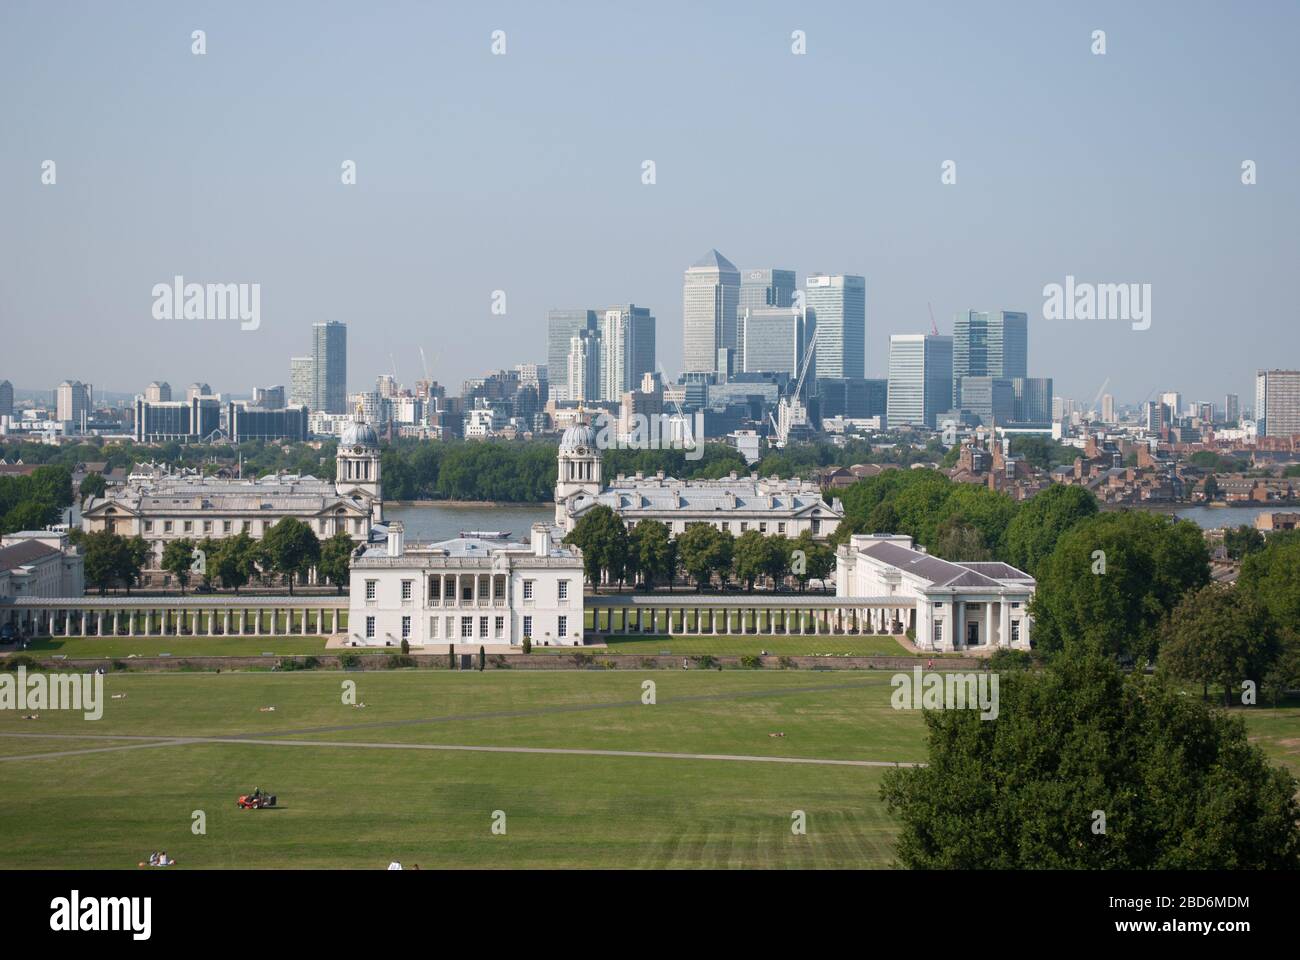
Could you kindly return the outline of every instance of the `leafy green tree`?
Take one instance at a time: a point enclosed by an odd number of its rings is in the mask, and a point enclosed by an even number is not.
[[[85,476],[79,486],[79,497],[83,503],[89,497],[104,497],[107,487],[106,479],[100,473],[90,473]]]
[[[284,517],[264,534],[261,545],[270,569],[283,576],[292,596],[295,579],[315,566],[320,561],[320,543],[315,533],[307,524],[292,517]]]
[[[196,549],[203,560],[197,572],[204,587],[210,589],[214,583],[215,573],[213,560],[222,542],[207,536],[196,545]]]
[[[120,571],[120,577],[129,596],[132,587],[139,583],[142,573],[149,561],[151,554],[151,548],[142,536],[137,535],[125,540],[125,554]]]
[[[1062,534],[1076,525],[1098,513],[1098,504],[1094,495],[1082,487],[1064,484],[1054,484],[1021,504],[1007,527],[1004,539],[1004,556],[1010,565],[1036,576],[1039,566],[1055,547]]]
[[[829,547],[815,540],[807,529],[791,542],[792,572],[800,586],[801,591],[805,590],[809,581],[814,579],[825,580],[833,569],[835,560],[834,553]]]
[[[1062,535],[1052,553],[1039,565],[1036,592],[1029,609],[1035,618],[1036,645],[1046,650],[1058,650],[1072,642],[1091,642],[1114,656],[1155,658],[1159,623],[1188,590],[1198,589],[1209,582],[1208,554],[1200,528],[1191,522],[1139,511],[1105,512],[1077,524]]]
[[[628,554],[628,568],[639,573],[646,590],[653,589],[655,583],[662,580],[671,581],[676,562],[676,544],[672,539],[667,524],[652,520],[642,520],[635,525],[629,533]]]
[[[1265,698],[1276,708],[1290,690],[1300,689],[1300,635],[1292,633],[1281,635],[1279,654],[1265,675],[1261,689],[1261,703]]]
[[[1205,478],[1203,486],[1203,491],[1207,501],[1213,501],[1220,498],[1220,489],[1216,478],[1212,473]]]
[[[486,660],[485,649],[484,645],[480,645],[478,660],[478,668],[481,673],[485,668]]]
[[[87,584],[98,589],[102,596],[108,587],[114,586],[125,578],[129,556],[129,548],[126,539],[110,531],[104,530],[84,534],[80,538],[79,546],[82,551],[84,576]]]
[[[748,530],[735,539],[733,557],[735,575],[745,586],[748,592],[753,592],[755,581],[764,574],[768,567],[768,549],[767,538],[757,530]]]
[[[765,540],[766,548],[763,569],[763,573],[771,579],[774,588],[779,586],[790,573],[791,562],[792,542],[787,536],[780,534],[768,536]]]
[[[60,509],[50,500],[43,497],[24,501],[14,506],[5,514],[0,532],[9,533],[25,530],[41,530],[58,521],[60,516]]]
[[[180,586],[183,595],[191,577],[191,567],[194,562],[195,542],[189,538],[182,538],[168,542],[165,546],[161,562],[161,568],[173,575]]]
[[[598,591],[602,574],[607,572],[609,580],[622,580],[627,566],[629,545],[627,528],[616,512],[604,505],[597,505],[584,513],[564,539],[565,543],[577,546],[582,552],[585,573],[594,590]]]
[[[340,530],[321,545],[319,570],[320,576],[327,581],[336,585],[338,593],[342,594],[344,585],[348,583],[350,576],[350,563],[355,544],[347,532]]]
[[[880,791],[889,811],[902,822],[896,853],[902,866],[913,869],[1290,869],[1300,866],[1300,808],[1295,797],[1297,780],[1248,742],[1243,722],[1184,695],[1163,680],[1134,672],[1125,677],[1114,662],[1096,650],[1073,647],[1050,660],[1045,670],[1003,672],[1000,676],[997,719],[981,720],[979,710],[928,710],[924,717],[928,733],[928,765],[887,770]],[[1105,832],[1095,830],[1099,813],[1105,817]]]
[[[938,524],[935,529],[934,540],[924,544],[937,552],[944,523],[951,519],[959,521],[961,525],[973,528],[977,533],[982,550],[972,541],[965,545],[966,550],[986,554],[985,557],[972,556],[967,559],[992,559],[994,553],[999,553],[1007,528],[1017,513],[1018,505],[1010,496],[976,484],[958,483],[952,485],[937,515]]]
[[[944,559],[955,562],[987,561],[992,559],[992,552],[988,549],[981,531],[959,515],[947,517],[940,525],[936,533],[935,554]]]
[[[1273,534],[1264,549],[1245,555],[1237,583],[1240,588],[1263,604],[1280,628],[1288,632],[1300,632],[1300,538]]]
[[[257,574],[258,546],[246,531],[241,531],[237,536],[222,539],[213,555],[208,556],[208,565],[225,589],[231,589],[236,593]]]
[[[1198,590],[1188,592],[1169,614],[1160,629],[1159,667],[1175,679],[1201,683],[1204,692],[1210,683],[1223,687],[1225,706],[1232,706],[1235,695],[1240,694],[1242,681],[1251,680],[1258,686],[1277,658],[1279,643],[1275,627],[1267,610],[1250,594],[1228,585],[1212,583]]]
[[[1236,527],[1225,530],[1223,543],[1225,550],[1230,558],[1234,560],[1240,560],[1249,554],[1262,550],[1265,546],[1265,539],[1262,533],[1254,527],[1243,524]]]
[[[677,539],[678,556],[683,569],[695,581],[698,591],[709,585],[715,572],[728,569],[732,559],[732,539],[710,524],[704,523],[688,524],[684,531]]]

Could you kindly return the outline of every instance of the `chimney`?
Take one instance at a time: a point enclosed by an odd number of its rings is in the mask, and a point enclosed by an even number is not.
[[[387,543],[387,553],[389,557],[401,557],[404,552],[404,528],[402,522],[394,520],[388,522]]]
[[[535,557],[548,557],[551,550],[551,529],[546,523],[535,523],[532,527],[532,547]]]

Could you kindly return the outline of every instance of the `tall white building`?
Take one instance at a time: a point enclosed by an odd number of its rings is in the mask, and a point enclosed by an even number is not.
[[[862,276],[813,274],[805,280],[805,309],[814,317],[817,331],[817,346],[815,374],[818,379],[863,379],[865,374],[865,280]]]
[[[737,312],[740,284],[740,274],[736,267],[714,248],[686,270],[683,289],[684,357],[684,372],[714,372],[717,368],[719,349],[737,349]]]
[[[891,334],[888,381],[887,420],[891,428],[905,424],[935,428],[937,415],[953,408],[952,388],[953,338],[949,336]],[[818,350],[820,354],[822,331],[818,326]]]
[[[1287,437],[1300,433],[1300,370],[1258,370],[1256,377],[1255,417],[1259,436]]]
[[[648,309],[630,304],[625,307],[612,307],[603,312],[600,328],[600,391],[598,399],[606,401],[616,401],[639,384],[643,375],[655,369],[655,319]]]

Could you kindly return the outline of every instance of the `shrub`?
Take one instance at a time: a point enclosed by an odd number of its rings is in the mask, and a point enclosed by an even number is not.
[[[655,669],[657,666],[657,659],[652,657],[642,657],[640,660],[640,666],[645,669]]]
[[[404,655],[409,655],[410,651],[410,644],[408,639],[403,638],[401,642],[401,653]]]
[[[716,659],[711,655],[706,654],[690,658],[702,669],[712,669],[717,663]]]
[[[361,660],[360,655],[351,653],[341,654],[339,659],[341,668],[346,669],[359,668],[361,664]]]
[[[782,669],[797,669],[797,664],[795,660],[788,656],[781,656],[779,659],[779,664]]]
[[[531,653],[532,646],[531,637],[525,636],[522,641],[522,649],[524,654],[527,655]]]
[[[748,655],[740,657],[740,662],[741,666],[750,669],[760,669],[763,665],[761,656],[756,655]]]
[[[417,662],[412,656],[400,654],[394,654],[386,657],[386,669],[393,669],[408,668],[417,666]]]
[[[0,663],[0,670],[7,671],[15,671],[20,667],[24,667],[27,671],[38,670],[42,668],[41,662],[33,656],[22,654],[11,657]]]

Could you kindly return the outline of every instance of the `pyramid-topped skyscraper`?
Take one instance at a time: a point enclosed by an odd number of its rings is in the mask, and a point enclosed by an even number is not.
[[[736,335],[737,308],[740,288],[740,272],[730,261],[714,248],[685,271],[683,305],[684,331],[684,359],[683,368],[685,372],[712,372],[718,368],[719,351],[724,349],[735,350],[737,346]]]

